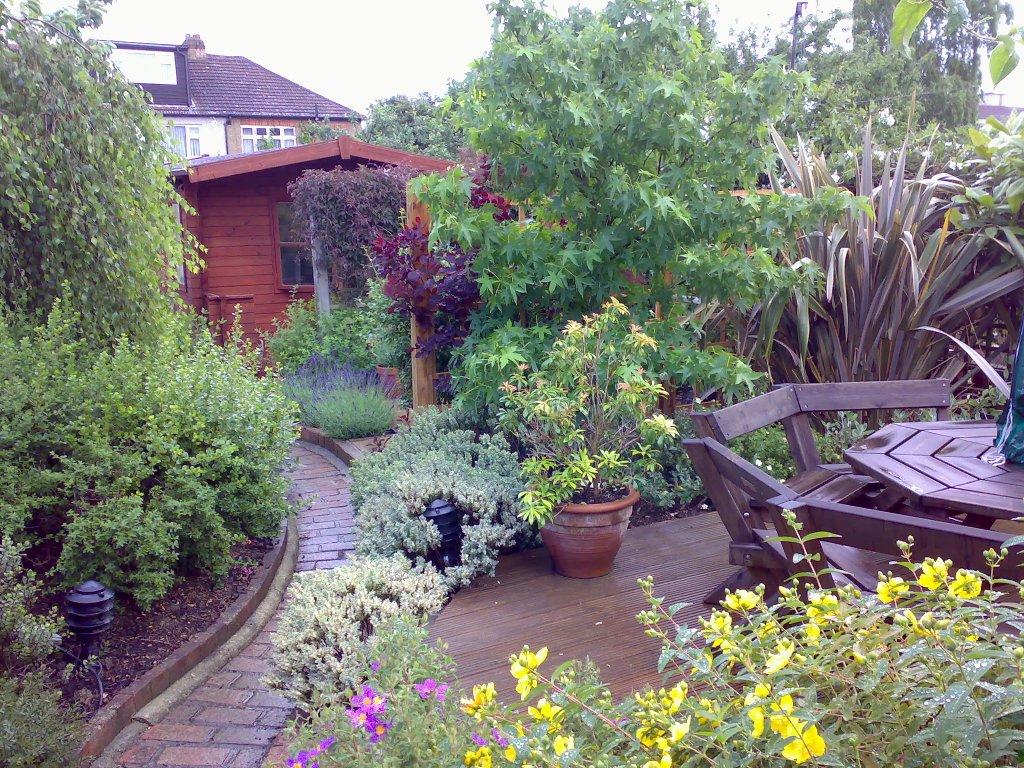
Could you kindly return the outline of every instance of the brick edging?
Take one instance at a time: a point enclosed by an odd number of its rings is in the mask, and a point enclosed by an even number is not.
[[[345,445],[349,441],[340,441],[329,436],[320,429],[303,424],[299,426],[301,430],[300,440],[304,441],[323,448],[349,466],[358,458],[358,454],[351,448]]]
[[[86,737],[78,751],[78,757],[97,757],[131,721],[138,712],[201,662],[210,656],[248,620],[265,598],[288,550],[298,547],[298,536],[292,536],[286,518],[281,537],[273,549],[265,554],[258,573],[241,596],[235,599],[211,626],[173,651],[168,657],[116,694],[86,722]]]

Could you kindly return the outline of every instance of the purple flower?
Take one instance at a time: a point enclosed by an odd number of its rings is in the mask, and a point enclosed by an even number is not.
[[[472,741],[479,747],[487,746],[488,742],[487,739],[475,732],[471,734]]]
[[[435,690],[435,697],[438,702],[444,702],[449,685],[447,684],[438,684]]]
[[[432,697],[440,702],[444,702],[449,685],[444,683],[438,683],[434,678],[428,678],[422,682],[413,685],[414,690],[419,694],[421,700],[426,700]]]
[[[379,672],[381,666],[381,662],[376,660],[372,662],[371,661],[370,666],[371,670],[375,673]]]
[[[367,728],[369,739],[372,744],[375,744],[382,740],[391,727],[391,723],[383,721],[378,721],[374,720],[372,728]]]
[[[321,741],[317,746],[312,749],[301,751],[294,757],[288,760],[287,764],[288,768],[319,768],[319,762],[314,759],[327,750],[334,744],[335,740],[334,736],[329,736]]]
[[[496,728],[492,728],[491,735],[497,745],[503,749],[509,746],[509,742],[507,738],[503,735],[499,729],[495,727]]]

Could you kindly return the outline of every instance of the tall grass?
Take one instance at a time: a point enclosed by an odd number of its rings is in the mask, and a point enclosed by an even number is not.
[[[314,355],[285,380],[284,388],[287,395],[298,403],[304,423],[321,429],[335,439],[349,439],[380,434],[390,428],[396,416],[396,403],[389,388],[384,385],[376,373],[357,369]]]

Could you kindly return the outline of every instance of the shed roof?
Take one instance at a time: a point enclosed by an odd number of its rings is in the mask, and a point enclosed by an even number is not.
[[[343,136],[336,139],[291,147],[249,153],[191,159],[186,165],[172,168],[171,175],[178,179],[185,179],[194,184],[249,173],[318,161],[335,157],[342,160],[353,158],[364,161],[407,166],[428,172],[447,170],[454,164],[450,161],[363,142],[348,136]]]

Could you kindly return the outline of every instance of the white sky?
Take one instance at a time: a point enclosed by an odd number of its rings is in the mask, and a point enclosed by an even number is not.
[[[345,105],[365,112],[371,101],[397,94],[442,93],[448,80],[461,78],[472,61],[488,49],[491,27],[484,0],[293,0],[289,2],[258,0],[176,0],[167,3],[150,0],[113,0],[98,35],[107,39],[180,44],[187,33],[200,33],[209,53],[243,55],[280,74]],[[714,0],[721,37],[734,27],[780,25],[793,13],[794,0]],[[998,86],[1007,104],[1024,106],[1024,65]],[[573,3],[599,9],[607,0],[548,0],[560,12]],[[810,10],[824,11],[850,5],[850,0],[810,0]],[[1017,21],[1024,21],[1024,0],[1012,0]],[[48,9],[70,4],[69,0],[46,0],[43,5]]]

